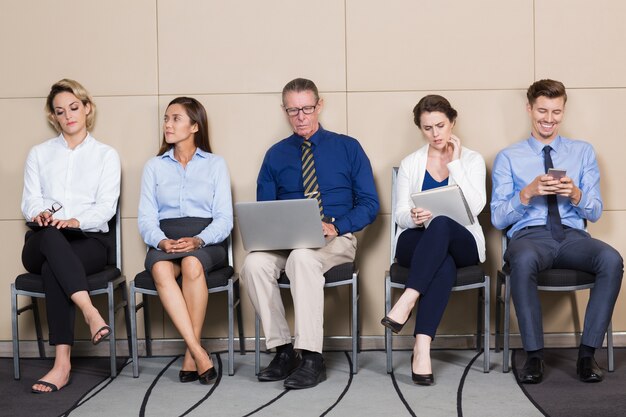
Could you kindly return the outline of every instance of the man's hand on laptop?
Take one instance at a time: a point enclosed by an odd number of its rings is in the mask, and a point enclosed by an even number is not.
[[[338,235],[337,230],[334,225],[330,223],[322,222],[323,234],[327,237],[333,237]]]

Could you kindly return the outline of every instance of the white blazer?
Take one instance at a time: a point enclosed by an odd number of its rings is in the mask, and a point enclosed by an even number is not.
[[[449,172],[448,184],[457,184],[462,190],[474,218],[474,224],[465,226],[475,239],[480,262],[484,262],[486,257],[485,238],[477,217],[486,204],[486,189],[485,185],[486,171],[484,159],[478,152],[462,147],[460,159],[451,162],[447,165]],[[398,226],[394,244],[394,252],[399,234],[406,229],[417,227],[411,217],[410,210],[415,207],[410,194],[421,191],[426,171],[428,144],[401,160],[396,185],[396,207],[395,220]]]

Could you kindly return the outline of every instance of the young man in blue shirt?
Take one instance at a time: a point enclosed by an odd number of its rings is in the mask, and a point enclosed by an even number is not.
[[[534,82],[527,91],[527,109],[531,123],[531,137],[508,147],[497,155],[492,171],[493,187],[491,206],[492,224],[499,229],[510,227],[507,234],[510,239],[504,258],[510,268],[511,292],[515,306],[523,344],[528,357],[519,378],[521,383],[540,383],[543,376],[543,334],[541,308],[537,291],[537,276],[540,271],[552,268],[584,270],[596,275],[595,286],[591,293],[585,316],[584,326],[577,363],[577,376],[584,382],[600,382],[603,375],[594,358],[595,349],[601,347],[620,288],[623,271],[623,260],[619,253],[608,244],[592,238],[585,230],[585,221],[598,221],[603,205],[600,193],[600,175],[593,147],[586,142],[568,139],[558,134],[564,114],[567,97],[563,83],[548,79]],[[549,174],[548,169],[553,167],[567,171],[560,180]]]
[[[269,366],[259,372],[259,381],[272,381],[285,380],[284,386],[293,389],[313,387],[325,379],[325,367],[322,355],[325,272],[334,266],[354,260],[357,242],[353,233],[362,229],[375,219],[379,206],[370,162],[359,143],[353,138],[323,129],[318,120],[324,104],[314,83],[309,80],[299,78],[287,83],[282,92],[283,107],[294,134],[271,147],[266,154],[257,179],[257,201],[305,198],[316,198],[323,218],[322,225],[327,242],[324,247],[317,249],[298,249],[287,251],[253,252],[246,257],[241,274],[251,300],[261,319],[268,349],[275,348],[277,353]],[[282,269],[289,277],[295,315],[295,345],[293,344],[277,282]],[[294,349],[300,350],[300,361]]]

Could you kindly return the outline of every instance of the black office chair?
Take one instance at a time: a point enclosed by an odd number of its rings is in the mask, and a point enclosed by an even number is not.
[[[351,314],[352,352],[352,361],[353,363],[352,374],[356,374],[358,370],[359,334],[358,317],[358,302],[359,298],[358,287],[358,275],[359,271],[355,268],[355,264],[351,262],[335,266],[324,274],[325,280],[324,288],[328,288],[346,285],[351,285],[351,297],[352,301],[351,306],[352,309]],[[260,370],[260,317],[255,313],[255,374],[258,374]],[[278,282],[279,288],[290,288],[290,284],[289,279],[283,270],[279,278]]]
[[[109,341],[111,378],[117,376],[115,326],[115,315],[120,309],[124,309],[127,330],[127,334],[130,328],[128,303],[127,298],[126,278],[121,271],[121,244],[120,213],[119,204],[115,216],[108,222],[109,232],[105,234],[108,245],[108,260],[106,268],[101,272],[87,276],[90,296],[106,294],[108,299],[108,324],[111,328],[111,334]],[[26,273],[18,276],[11,285],[12,323],[14,370],[14,379],[20,379],[18,316],[27,310],[33,310],[39,353],[41,359],[46,357],[39,313],[37,298],[45,298],[42,278],[39,274]],[[31,297],[31,302],[23,307],[17,308],[17,295]],[[114,292],[119,289],[123,300],[115,305]],[[131,350],[130,335],[128,333],[129,350]]]
[[[222,243],[227,251],[229,264],[217,270],[208,272],[205,276],[209,293],[227,292],[228,296],[228,375],[234,375],[234,314],[236,309],[238,323],[240,350],[241,355],[245,354],[245,343],[241,321],[241,310],[239,284],[238,276],[234,274],[231,238],[229,237]],[[135,276],[134,281],[130,283],[131,337],[132,345],[133,375],[136,379],[139,375],[137,328],[137,322],[136,313],[144,307],[144,321],[146,352],[147,357],[152,357],[152,339],[150,327],[150,315],[149,304],[145,298],[146,295],[157,296],[158,294],[154,281],[149,271],[143,271]],[[142,301],[136,304],[136,293],[142,294]],[[178,277],[179,286],[182,282],[182,277]]]
[[[457,277],[452,291],[460,291],[478,289],[476,350],[480,351],[482,347],[484,351],[483,369],[485,373],[490,372],[490,352],[489,348],[490,326],[490,278],[484,271],[481,266],[476,265],[457,269]],[[398,167],[392,167],[391,225],[390,238],[392,243],[390,256],[391,262],[390,270],[385,271],[385,316],[391,309],[391,288],[404,289],[409,273],[409,269],[401,266],[395,261],[395,255],[393,251],[393,244],[398,227],[395,222],[396,204],[396,183],[398,172]],[[385,344],[388,374],[393,371],[392,352],[392,333],[389,328],[385,328]],[[484,310],[481,317],[481,306]],[[481,335],[484,339],[481,346]]]
[[[504,306],[503,352],[503,372],[509,372],[509,360],[510,318],[511,292],[508,265],[502,260],[502,267],[497,273],[496,300],[496,310],[495,351],[499,353],[500,345],[501,308]],[[595,275],[580,270],[560,269],[548,269],[539,274],[537,283],[539,291],[574,291],[593,288],[595,284]],[[613,334],[611,321],[607,330],[607,344],[608,366],[609,372],[614,372]],[[509,229],[505,229],[502,234],[502,256],[504,257],[509,239],[506,234]]]

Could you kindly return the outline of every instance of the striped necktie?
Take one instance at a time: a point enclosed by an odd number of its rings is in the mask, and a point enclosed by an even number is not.
[[[552,236],[556,241],[561,242],[565,239],[565,236],[558,207],[557,199],[557,195],[547,195],[548,211],[548,222]],[[553,164],[550,153],[552,149],[549,145],[543,148],[544,156],[544,167],[547,174],[549,168],[553,168]]]
[[[313,155],[310,141],[304,140],[301,146],[302,154],[302,171],[304,194],[306,198],[316,198],[318,202],[320,217],[323,217],[323,207],[315,167]]]

